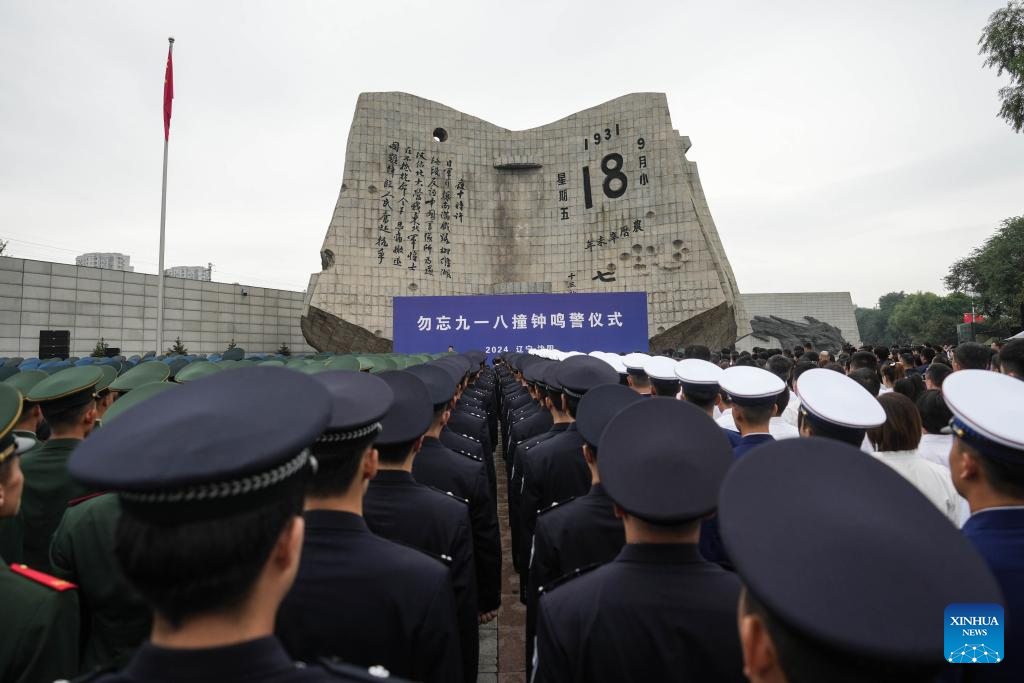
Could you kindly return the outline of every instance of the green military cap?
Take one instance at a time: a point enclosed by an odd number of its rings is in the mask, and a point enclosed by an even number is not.
[[[5,383],[15,387],[23,396],[27,396],[28,392],[38,383],[49,376],[46,372],[39,370],[26,370],[17,373],[4,380]]]
[[[295,369],[305,374],[315,374],[334,368],[330,368],[321,362],[310,362],[303,366]]]
[[[303,367],[310,362],[307,358],[291,358],[283,362],[286,367],[293,367],[297,369]]]
[[[167,379],[170,373],[170,369],[168,365],[160,361],[147,361],[141,363],[113,381],[109,387],[112,391],[126,392],[144,384],[163,381]]]
[[[364,367],[355,356],[336,356],[328,359],[324,365],[325,369],[338,370],[350,370],[359,371]]]
[[[58,411],[78,407],[94,399],[97,385],[103,377],[103,373],[99,366],[83,366],[65,369],[61,372],[51,375],[37,383],[25,396],[28,400],[45,404],[47,408]]]
[[[236,347],[226,350],[222,355],[222,360],[231,360],[236,361],[243,360],[245,356],[245,351],[242,347]]]
[[[360,370],[372,371],[376,365],[375,359],[371,356],[367,355],[357,355],[355,357],[359,365]]]
[[[182,383],[195,380],[222,371],[224,368],[213,362],[199,360],[201,361],[194,361],[184,368],[179,371],[174,378],[176,382]]]
[[[109,365],[100,365],[99,368],[103,374],[102,377],[96,386],[96,393],[99,394],[102,392],[108,391],[111,384],[117,378],[118,374],[117,366]]]
[[[9,378],[18,374],[19,374],[19,368],[16,366],[5,365],[5,366],[0,367],[0,381],[5,381]]]
[[[235,362],[235,368],[241,368],[254,367],[256,366],[256,362],[252,360],[248,359],[243,359]]]
[[[159,381],[145,384],[139,386],[129,393],[117,399],[104,415],[103,421],[105,425],[109,425],[109,423],[130,408],[164,391],[175,388],[177,385],[170,382]]]
[[[387,371],[391,371],[399,369],[397,363],[391,358],[384,356],[379,356],[374,359],[374,367],[371,371],[371,373],[376,374]]]
[[[213,364],[217,365],[221,370],[229,369],[233,368],[237,366],[238,361],[229,359],[224,359],[217,361],[213,361]]]
[[[286,362],[276,359],[270,359],[268,360],[258,361],[256,365],[261,366],[284,367]]]
[[[0,465],[16,452],[16,442],[12,432],[21,415],[23,405],[21,393],[14,387],[6,383],[0,383]]]

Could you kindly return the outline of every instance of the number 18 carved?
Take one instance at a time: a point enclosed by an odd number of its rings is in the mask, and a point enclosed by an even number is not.
[[[624,163],[622,155],[617,153],[611,153],[604,156],[601,161],[601,169],[605,176],[602,186],[604,195],[611,199],[620,198],[625,192],[628,185],[628,179],[623,170]],[[593,200],[589,165],[582,168],[583,189],[585,204],[585,209],[593,208]],[[613,188],[613,181],[618,181],[617,186]]]

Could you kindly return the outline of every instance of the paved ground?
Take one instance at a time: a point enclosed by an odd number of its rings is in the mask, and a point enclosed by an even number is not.
[[[519,581],[512,564],[510,535],[507,520],[507,502],[506,479],[503,458],[499,447],[496,457],[498,500],[498,515],[501,528],[503,563],[502,572],[503,584],[502,607],[497,619],[480,629],[480,665],[478,683],[523,683],[525,675],[524,651],[525,607],[519,601]]]

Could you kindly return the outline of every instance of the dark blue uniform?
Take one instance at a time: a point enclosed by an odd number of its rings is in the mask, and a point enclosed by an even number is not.
[[[499,608],[501,600],[501,544],[495,497],[491,496],[484,463],[471,457],[453,452],[437,439],[432,437],[425,437],[420,451],[413,461],[413,477],[419,482],[468,500],[473,540],[473,549],[477,583],[478,611],[483,613]]]
[[[1005,624],[1004,643],[1008,658],[996,665],[970,666],[969,670],[973,677],[969,680],[986,681],[1024,681],[1024,652],[1019,650],[1024,644],[1024,568],[1024,506],[1014,508],[983,510],[972,515],[961,530],[984,558],[1003,591]]]
[[[522,520],[521,505],[523,486],[523,478],[524,464],[537,445],[562,433],[568,428],[569,423],[557,423],[547,432],[527,440],[517,445],[513,445],[512,452],[508,459],[510,469],[508,489],[508,517],[512,547],[514,568],[518,571],[524,572],[528,563],[528,556],[524,556],[523,549],[524,545],[521,538],[521,524]]]
[[[321,657],[337,656],[344,661],[365,666],[381,665],[396,675],[420,681],[444,683],[462,679],[463,672],[453,593],[449,571],[442,563],[418,551],[374,535],[359,515],[340,511],[312,510],[305,512],[306,529],[301,562],[295,584],[281,605],[277,618],[276,633],[293,658],[309,662]]]
[[[764,443],[775,441],[774,437],[769,434],[751,434],[742,437],[738,443],[733,445],[733,453],[736,458],[741,457],[754,448]]]
[[[627,545],[613,561],[552,589],[541,596],[538,626],[535,681],[565,683],[572,681],[591,683],[641,681],[745,681],[736,617],[740,583],[733,575],[702,560],[693,544]]]
[[[625,544],[623,521],[614,514],[614,504],[600,483],[595,483],[586,495],[545,509],[538,515],[530,560],[527,598],[526,651],[527,667],[531,665],[536,630],[537,602],[540,589],[575,570],[609,562],[617,556]]]
[[[170,649],[158,647],[148,643],[142,646],[125,669],[119,673],[101,674],[78,680],[99,683],[192,683],[199,681],[250,681],[254,683],[327,683],[337,681],[364,682],[379,681],[386,677],[386,672],[378,666],[371,675],[365,668],[339,663],[321,662],[313,666],[292,661],[278,640],[272,636],[225,647],[194,649]]]
[[[375,478],[371,480],[363,499],[364,519],[372,532],[387,539],[415,548],[433,556],[448,558],[457,610],[465,682],[475,683],[478,671],[479,642],[476,580],[468,505],[467,501],[416,482],[411,473],[399,470],[379,470]]]
[[[537,445],[521,465],[523,480],[521,507],[521,532],[523,558],[528,558],[538,510],[558,501],[585,494],[590,489],[591,475],[582,452],[583,440],[578,431],[575,423],[571,423],[563,432]]]

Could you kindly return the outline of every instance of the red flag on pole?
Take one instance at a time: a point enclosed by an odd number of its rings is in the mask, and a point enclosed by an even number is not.
[[[173,92],[172,46],[173,42],[169,48],[165,75],[164,96],[163,112],[164,116],[165,140],[169,140],[169,132],[172,108]]]

